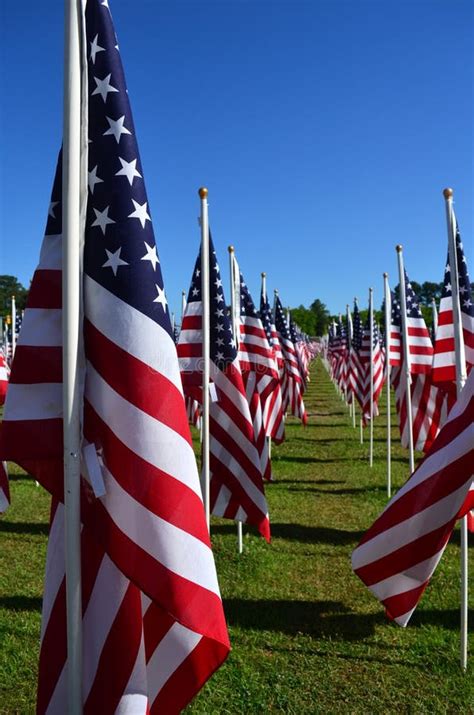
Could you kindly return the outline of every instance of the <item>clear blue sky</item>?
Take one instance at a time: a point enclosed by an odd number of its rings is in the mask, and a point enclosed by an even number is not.
[[[265,0],[182,1],[110,0],[129,90],[170,308],[179,312],[181,289],[187,290],[199,243],[197,188],[203,184],[209,187],[210,221],[221,267],[227,278],[227,245],[232,243],[250,289],[258,301],[260,271],[268,272],[268,290],[278,287],[285,305],[308,305],[317,296],[337,313],[357,295],[364,307],[369,286],[374,286],[376,306],[382,300],[382,273],[387,270],[393,285],[398,282],[395,244],[402,242],[409,277],[420,282],[442,280],[447,247],[443,187],[455,188],[455,206],[472,275],[474,271],[473,212],[473,6],[471,0],[342,0],[304,2]],[[62,112],[63,2],[0,2],[0,197],[0,273],[14,274],[28,286],[38,258],[61,133]]]

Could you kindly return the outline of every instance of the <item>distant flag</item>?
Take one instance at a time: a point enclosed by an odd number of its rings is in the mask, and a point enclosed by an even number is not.
[[[220,273],[213,244],[210,237],[209,244],[210,306],[210,373],[211,383],[210,420],[210,510],[212,514],[254,525],[266,539],[270,540],[270,529],[267,503],[265,498],[259,454],[255,442],[253,424],[247,399],[236,347],[226,306]],[[202,309],[201,286],[201,253],[199,253],[193,273],[178,346],[178,355],[185,394],[202,402]]]
[[[370,418],[370,386],[371,380],[370,361],[371,357],[370,342],[370,319],[368,315],[362,337],[362,343],[359,352],[360,362],[362,366],[363,376],[361,388],[361,393],[363,397],[361,406],[362,410],[363,423],[365,424]],[[373,415],[378,417],[378,401],[383,387],[384,381],[383,358],[380,343],[378,328],[373,318],[373,347],[372,351],[373,371]]]
[[[362,352],[363,330],[357,301],[355,298],[354,303],[352,324],[353,326],[353,332],[349,357],[349,371],[348,378],[351,390],[363,411],[366,399],[366,384],[365,380],[366,370],[365,362],[362,356]]]
[[[279,386],[279,379],[278,370],[273,352],[270,347],[264,328],[242,274],[240,273],[239,287],[240,291],[238,303],[240,307],[239,324],[239,360],[254,427],[256,444],[261,458],[262,474],[265,479],[271,479],[271,467],[265,426],[263,416],[263,407],[267,393],[272,392]]]
[[[419,306],[419,301],[405,272],[406,297],[410,382],[410,389],[413,419],[413,441],[415,449],[427,452],[438,432],[444,409],[444,393],[432,382],[432,367],[433,348],[425,322]],[[392,368],[392,383],[395,390],[402,445],[407,448],[409,444],[406,404],[406,383],[401,324],[400,301],[392,300],[392,315],[390,357]]]
[[[474,505],[474,492],[471,488],[474,475],[474,371],[472,371],[457,403],[450,413],[448,420],[432,445],[426,457],[404,485],[391,500],[382,513],[366,533],[352,555],[352,569],[384,605],[388,616],[403,626],[407,624],[429,581],[442,555],[457,520]]]
[[[454,385],[456,378],[455,346],[453,318],[451,275],[449,257],[448,253],[443,286],[439,310],[433,365],[433,381],[448,389],[452,386],[455,395]],[[459,288],[459,298],[467,373],[469,373],[474,363],[474,304],[467,264],[463,249],[459,228],[456,222],[456,252]]]
[[[81,43],[87,55],[88,77],[81,78],[88,97],[82,110],[87,119],[88,135],[81,138],[88,155],[88,189],[85,182],[84,253],[82,283],[84,302],[84,394],[81,520],[82,580],[83,712],[157,713],[181,711],[226,657],[229,644],[187,420],[176,353],[129,102],[117,42],[107,2],[88,0],[85,12],[85,34]],[[67,713],[67,674],[63,482],[61,326],[62,314],[62,217],[61,166],[59,162],[39,265],[34,275],[12,371],[1,434],[1,456],[19,463],[53,494],[42,623],[37,713]]]
[[[277,444],[282,442],[285,437],[285,427],[282,392],[282,382],[285,371],[283,357],[280,344],[274,323],[271,308],[267,297],[265,279],[266,275],[262,274],[262,287],[260,301],[260,316],[265,333],[273,355],[278,376],[278,383],[274,383],[273,376],[263,376],[260,381],[261,387],[261,396],[263,411],[263,416],[266,433]]]
[[[289,409],[289,413],[294,416],[301,419],[304,425],[308,421],[303,399],[303,393],[304,387],[298,359],[295,346],[291,337],[289,325],[284,314],[283,308],[279,297],[276,294],[275,301],[275,324],[284,360],[287,379],[286,386],[286,395],[283,395],[284,404]]]

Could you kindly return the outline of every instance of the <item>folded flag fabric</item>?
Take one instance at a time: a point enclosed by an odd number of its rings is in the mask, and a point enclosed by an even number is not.
[[[457,520],[474,506],[474,492],[472,488],[474,473],[474,370],[470,375],[447,421],[423,461],[370,528],[352,554],[352,569],[385,607],[388,616],[403,626],[407,624],[423,593],[442,555]]]

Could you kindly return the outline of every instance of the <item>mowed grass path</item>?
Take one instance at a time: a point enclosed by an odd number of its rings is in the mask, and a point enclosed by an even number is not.
[[[310,419],[306,428],[289,419],[286,442],[273,450],[274,482],[266,487],[272,527],[272,545],[268,545],[252,531],[245,528],[244,554],[237,555],[235,525],[223,520],[212,520],[212,540],[233,650],[224,666],[216,673],[185,712],[194,714],[239,713],[474,713],[474,669],[472,660],[465,675],[459,670],[459,534],[456,530],[434,577],[407,629],[402,629],[386,620],[381,607],[351,571],[350,555],[358,540],[386,504],[385,410],[375,422],[374,468],[368,467],[368,444],[360,445],[358,433],[319,360],[315,362],[305,400]],[[0,713],[34,713],[41,598],[50,499],[27,476],[17,471],[11,479],[13,505],[0,522]],[[393,482],[396,489],[407,477],[407,454],[398,445],[398,431],[393,425]],[[470,569],[474,568],[471,536]],[[472,608],[470,615],[471,631],[474,621]]]

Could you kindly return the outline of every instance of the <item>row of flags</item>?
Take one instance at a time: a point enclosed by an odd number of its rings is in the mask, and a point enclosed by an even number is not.
[[[378,402],[387,373],[387,365],[390,366],[391,383],[395,391],[402,446],[408,447],[408,431],[406,407],[407,372],[409,372],[409,384],[413,416],[413,439],[415,449],[425,452],[430,448],[455,399],[455,363],[452,291],[448,256],[437,327],[433,342],[421,311],[420,302],[405,270],[404,277],[407,332],[403,336],[400,298],[391,292],[391,322],[382,335],[370,312],[365,325],[361,326],[358,304],[354,301],[353,315],[348,314],[345,321],[340,318],[338,324],[331,326],[325,352],[332,377],[349,402],[358,401],[364,425],[369,419],[368,401],[370,390],[371,361],[374,416],[378,415]],[[474,364],[474,308],[467,265],[459,231],[456,226],[456,243],[462,328],[468,374]],[[371,322],[373,340],[372,353],[370,349]],[[406,354],[409,362],[407,371]]]
[[[82,144],[88,164],[80,196],[83,257],[81,272],[83,335],[79,340],[78,371],[81,430],[81,471],[81,636],[83,652],[79,687],[84,712],[179,713],[226,658],[230,646],[204,510],[202,492],[189,426],[201,418],[203,361],[201,255],[197,257],[179,336],[171,322],[120,53],[107,0],[86,0],[82,29]],[[273,313],[263,290],[258,312],[239,269],[235,286],[238,308],[233,317],[226,302],[216,255],[210,239],[209,263],[210,321],[210,493],[212,513],[254,525],[269,541],[270,524],[263,483],[272,477],[268,441],[282,442],[286,413],[306,421],[303,395],[316,345],[300,334],[278,299]],[[60,152],[39,264],[34,274],[9,379],[0,438],[0,459],[15,461],[51,493],[52,500],[41,633],[37,713],[69,712],[68,688],[76,675],[70,665],[66,589],[65,514],[63,472],[63,218],[67,197],[62,194],[62,159]],[[0,509],[6,508],[9,498],[6,468],[0,463]],[[8,371],[0,361],[0,388],[4,395]]]
[[[385,299],[391,303],[390,321],[381,336],[373,319],[371,305],[365,326],[361,328],[358,306],[356,301],[352,317],[348,311],[346,320],[332,326],[324,352],[332,379],[349,402],[359,402],[363,424],[368,422],[367,395],[371,392],[373,401],[372,416],[378,415],[377,404],[385,379],[389,376],[395,395],[402,445],[423,451],[427,455],[365,535],[352,556],[353,569],[385,607],[387,614],[401,625],[407,624],[441,557],[457,520],[467,515],[467,528],[474,531],[474,310],[470,280],[458,225],[454,217],[455,258],[448,256],[437,324],[431,336],[420,309],[420,301],[403,266],[399,246],[400,294],[389,293],[387,280]],[[456,323],[453,302],[453,274],[455,270],[460,312],[460,346],[456,346]],[[461,355],[467,381],[456,400],[459,364],[456,354]],[[454,259],[457,269],[451,268]]]

